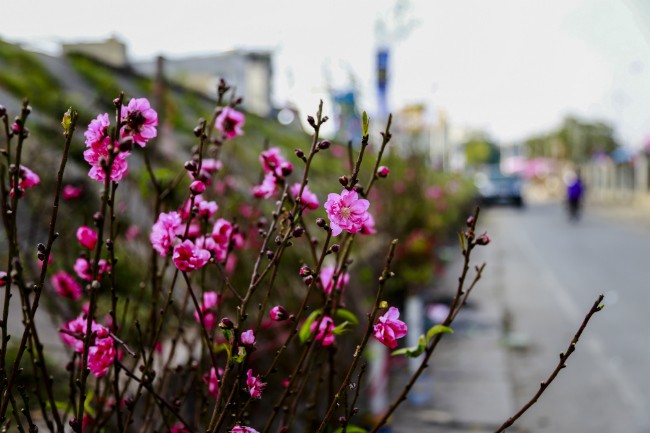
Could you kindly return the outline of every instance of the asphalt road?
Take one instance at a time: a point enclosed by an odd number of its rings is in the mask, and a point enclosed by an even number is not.
[[[584,316],[600,293],[605,293],[605,309],[594,316],[568,363],[540,400],[517,424],[517,432],[628,433],[650,433],[650,280],[650,226],[639,216],[627,211],[615,218],[588,208],[579,222],[570,222],[560,204],[532,204],[523,209],[495,208],[484,210],[480,226],[486,229],[492,240],[490,246],[480,250],[481,258],[489,264],[482,284],[489,284],[500,299],[506,327],[510,329],[508,367],[516,407],[521,406],[537,391],[540,381],[546,378],[558,361],[560,352],[565,351]]]

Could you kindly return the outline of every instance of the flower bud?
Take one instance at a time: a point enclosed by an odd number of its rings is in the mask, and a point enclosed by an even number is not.
[[[304,230],[302,227],[298,226],[296,227],[295,227],[292,233],[293,237],[298,238],[302,236],[304,232]]]
[[[195,180],[197,181],[192,182],[190,186],[190,190],[193,195],[197,195],[202,193],[205,191],[206,187],[205,183],[199,180]]]
[[[308,123],[314,128],[316,127],[315,120],[313,116],[309,115],[308,114],[307,119]]]
[[[317,226],[322,227],[324,227],[326,224],[326,222],[324,218],[317,218],[316,221]]]
[[[469,218],[468,216],[466,223],[468,227],[474,226],[475,220],[474,216],[470,216]]]
[[[270,312],[270,318],[275,321],[282,321],[286,319],[288,315],[288,314],[287,310],[283,307],[279,305],[273,307]]]
[[[193,129],[193,132],[196,137],[200,137],[203,131],[201,125],[197,126]]]
[[[386,178],[389,175],[390,171],[387,166],[380,166],[377,170],[377,176],[382,178]]]
[[[473,240],[475,237],[475,233],[471,230],[467,230],[465,233],[465,237],[469,240]]]
[[[318,143],[318,148],[322,150],[325,150],[329,148],[331,144],[332,143],[328,140],[324,140]]]
[[[234,328],[234,324],[233,323],[230,319],[226,318],[223,318],[220,322],[218,326],[222,329],[225,330],[229,330]]]
[[[305,157],[304,152],[300,149],[295,147],[294,152],[298,158],[303,159]]]
[[[338,181],[342,186],[347,187],[348,185],[349,180],[347,176],[344,175],[344,176],[339,177]]]
[[[289,176],[293,171],[293,166],[292,164],[288,162],[284,162],[281,166],[281,171],[283,176]]]
[[[312,275],[308,275],[303,279],[304,283],[308,286],[312,284],[313,280],[313,276]]]
[[[6,117],[6,112],[7,112],[5,107],[1,105],[0,106],[0,118],[4,117],[5,115]]]
[[[266,250],[266,252],[265,253],[268,259],[271,260],[274,258],[274,252],[270,250]]]
[[[313,272],[310,267],[309,267],[305,265],[301,267],[299,271],[299,275],[303,276],[307,276],[312,274]]]
[[[484,233],[477,238],[476,239],[475,243],[478,245],[484,246],[489,244],[490,243],[490,239],[485,231]]]
[[[340,245],[338,244],[333,244],[330,248],[332,252],[337,253],[340,251]]]
[[[186,161],[184,164],[184,168],[189,172],[194,173],[198,170],[198,166],[196,162],[197,161],[191,160],[190,161]]]

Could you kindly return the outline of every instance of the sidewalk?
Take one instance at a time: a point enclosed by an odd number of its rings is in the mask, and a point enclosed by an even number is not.
[[[508,375],[508,360],[505,346],[501,345],[503,308],[498,287],[493,277],[495,269],[491,269],[477,285],[468,302],[452,326],[456,333],[444,337],[430,360],[428,368],[411,391],[408,400],[397,410],[392,423],[392,433],[476,433],[493,432],[515,412],[511,381]],[[445,279],[446,294],[454,291],[461,263],[450,264]],[[395,369],[396,378],[391,386],[394,393],[399,392],[408,378],[408,369],[403,367],[400,372]],[[508,429],[509,433],[517,431],[516,426]],[[438,289],[434,294],[440,295],[442,290]]]

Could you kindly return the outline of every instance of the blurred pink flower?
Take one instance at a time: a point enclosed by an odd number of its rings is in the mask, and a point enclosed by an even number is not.
[[[333,275],[334,277],[335,267],[333,266],[326,266],[321,269],[320,274],[320,280],[322,284],[322,289],[328,297],[331,293],[334,286]],[[344,272],[338,276],[336,287],[342,291],[345,286],[349,283],[350,275]]]
[[[369,204],[368,200],[358,198],[357,192],[344,189],[340,195],[334,193],[330,193],[327,200],[324,205],[328,215],[333,236],[337,236],[344,230],[350,233],[355,233],[361,230],[369,215],[367,211]]]
[[[398,319],[400,314],[399,310],[394,307],[390,307],[386,313],[379,317],[378,321],[374,326],[374,333],[376,338],[384,345],[391,349],[397,348],[397,339],[404,337],[407,334],[408,328],[406,324]]]
[[[91,281],[92,279],[92,261],[90,261],[86,258],[80,257],[75,261],[73,268],[79,278],[84,280]],[[104,272],[110,271],[110,265],[104,259],[100,259],[98,266],[99,267],[97,279],[99,280]]]
[[[62,198],[65,200],[71,200],[77,198],[81,196],[83,192],[83,188],[68,184],[63,187],[62,194]]]
[[[240,336],[241,343],[247,346],[253,346],[255,343],[255,338],[253,330],[248,330],[241,333],[241,338]]]
[[[19,173],[19,187],[23,189],[23,190],[34,187],[40,183],[40,177],[35,173],[31,170],[25,166],[21,165]]]
[[[229,433],[259,433],[258,431],[250,427],[238,425],[235,425]]]
[[[204,382],[208,384],[208,388],[209,392],[212,397],[217,398],[219,394],[219,380],[217,374],[217,372],[214,367],[211,367],[209,374],[205,374],[203,378]],[[222,374],[221,369],[219,374]]]
[[[166,256],[176,240],[176,235],[182,234],[182,221],[180,215],[176,212],[173,211],[168,213],[160,213],[156,222],[152,227],[152,231],[150,235],[150,240],[154,249],[162,256]]]
[[[56,293],[62,296],[76,301],[81,297],[82,293],[82,288],[80,284],[70,275],[64,271],[59,271],[51,276],[50,281]]]
[[[313,210],[318,209],[319,205],[318,197],[314,193],[310,191],[307,185],[305,185],[301,197],[301,203],[306,206],[306,210],[307,209]],[[296,183],[290,187],[290,192],[295,199],[300,192],[301,183]]]
[[[170,427],[170,433],[190,433],[190,430],[187,429],[183,423],[179,421],[174,424]]]
[[[76,235],[77,239],[82,246],[90,250],[94,249],[97,243],[98,237],[97,232],[91,228],[87,226],[82,226],[77,229]]]
[[[109,336],[105,338],[95,338],[94,344],[89,348],[88,355],[88,367],[95,377],[99,378],[104,376],[113,362],[116,354],[113,339]]]
[[[214,310],[217,305],[219,300],[219,295],[213,291],[203,292],[202,303],[199,308],[202,316],[203,316],[203,323],[207,330],[213,329],[217,322],[216,314]],[[194,317],[197,322],[201,324],[200,316],[198,311],[194,311]]]
[[[173,252],[172,259],[177,268],[182,271],[187,272],[199,269],[206,265],[211,256],[209,251],[198,247],[190,240],[186,240],[175,246]]]
[[[225,260],[228,252],[231,239],[233,235],[233,226],[227,219],[219,218],[214,224],[211,236],[215,243],[215,259],[220,262]]]
[[[293,166],[290,162],[286,161],[280,153],[280,149],[277,147],[273,147],[260,153],[259,159],[262,164],[263,169],[265,173],[274,173],[276,177],[282,178],[291,174],[293,170]]]
[[[138,226],[134,225],[130,225],[125,232],[125,240],[129,241],[138,238],[140,235],[140,229]]]
[[[253,186],[252,191],[253,195],[257,198],[270,198],[274,195],[276,188],[276,176],[271,172],[267,172],[262,183],[263,184]]]
[[[364,222],[361,230],[360,233],[364,235],[369,235],[377,233],[377,232],[375,228],[375,221],[371,214],[369,212],[368,215],[368,219]]]
[[[157,136],[158,116],[156,111],[151,108],[149,101],[145,98],[132,98],[127,106],[122,108],[122,115],[121,120],[126,123],[121,132],[122,137],[132,136],[134,142],[142,148],[151,139]]]
[[[332,332],[335,327],[333,319],[329,316],[325,316],[321,319],[317,319],[312,323],[310,328],[312,333],[315,332],[318,326],[318,331],[315,337],[316,340],[322,340],[322,346],[328,346],[334,343],[335,336]]]
[[[242,128],[245,122],[245,118],[244,114],[230,107],[224,107],[216,118],[215,127],[223,133],[227,139],[231,139],[239,135],[244,135]]]
[[[262,382],[259,376],[252,376],[252,369],[247,370],[247,378],[246,383],[248,387],[250,394],[252,398],[257,399],[261,398],[261,394],[264,389],[266,384]]]

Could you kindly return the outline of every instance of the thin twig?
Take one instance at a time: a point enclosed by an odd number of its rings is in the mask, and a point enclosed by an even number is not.
[[[501,425],[494,433],[499,433],[504,431],[509,427],[531,407],[535,404],[548,387],[557,376],[562,369],[566,367],[566,362],[571,355],[575,350],[577,344],[581,336],[592,316],[603,309],[603,303],[604,295],[600,294],[586,315],[581,325],[571,341],[566,351],[560,354],[558,364],[546,380],[540,383],[540,387],[533,397],[514,415]]]

